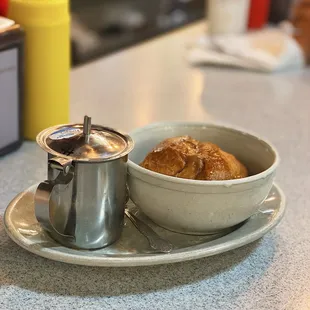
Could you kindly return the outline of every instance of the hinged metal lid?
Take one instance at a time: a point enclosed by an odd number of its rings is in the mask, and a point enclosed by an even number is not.
[[[37,143],[47,152],[56,156],[71,159],[77,161],[106,161],[116,159],[127,155],[133,148],[133,141],[128,135],[124,134],[107,127],[95,125],[91,125],[91,118],[85,115],[84,120],[84,124],[72,124],[55,126],[47,129],[38,134],[37,139]]]

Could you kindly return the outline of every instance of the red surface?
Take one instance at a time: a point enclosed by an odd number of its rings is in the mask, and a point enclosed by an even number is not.
[[[270,0],[251,0],[249,15],[248,28],[251,29],[258,29],[264,26],[267,22],[269,13],[270,5]]]
[[[8,6],[8,0],[0,0],[0,16],[4,16],[5,17],[7,16]]]

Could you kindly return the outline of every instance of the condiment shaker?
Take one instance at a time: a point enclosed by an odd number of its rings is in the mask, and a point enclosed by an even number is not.
[[[69,27],[70,23],[69,6],[69,0],[38,0],[10,0],[8,15],[11,19],[20,24],[25,32],[25,100],[23,116],[24,122],[24,135],[26,139],[34,140],[39,132],[48,127],[57,124],[67,123],[69,120],[69,85],[70,63],[70,36]]]

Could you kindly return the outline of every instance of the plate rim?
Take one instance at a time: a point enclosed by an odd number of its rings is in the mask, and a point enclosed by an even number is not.
[[[286,198],[284,193],[280,187],[274,182],[273,186],[277,191],[281,199],[278,211],[275,216],[270,219],[266,224],[261,226],[257,229],[250,233],[228,241],[208,247],[200,248],[189,251],[178,251],[174,253],[164,254],[161,253],[157,254],[152,253],[148,254],[141,254],[141,256],[126,256],[122,257],[108,256],[101,256],[87,257],[79,256],[77,249],[77,254],[58,252],[57,248],[35,247],[30,247],[22,242],[22,238],[26,238],[14,228],[14,225],[10,217],[10,214],[20,199],[24,196],[25,192],[28,192],[37,185],[33,185],[17,195],[9,204],[6,209],[3,217],[5,230],[9,237],[18,245],[29,252],[42,257],[56,261],[71,264],[98,267],[128,267],[154,265],[167,264],[192,260],[219,254],[238,248],[255,241],[262,237],[280,223],[285,213],[286,207]],[[232,234],[233,232],[224,236],[214,240],[218,241]],[[245,224],[238,229],[240,229],[248,224]],[[59,247],[65,248],[65,247],[59,244]],[[17,235],[23,236],[19,239]],[[249,221],[253,220],[251,216]],[[208,242],[199,245],[207,244]]]

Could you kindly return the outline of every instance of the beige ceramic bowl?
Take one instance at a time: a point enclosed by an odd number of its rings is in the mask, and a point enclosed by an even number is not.
[[[257,211],[271,189],[279,161],[279,157],[276,150],[267,142],[258,137],[240,130],[212,124],[185,122],[168,122],[152,124],[129,133],[135,142],[135,147],[129,156],[128,169],[128,181],[131,200],[150,218],[159,225],[173,231],[191,234],[202,234],[215,233],[243,222]],[[250,172],[251,176],[242,179],[222,181],[203,181],[182,179],[168,176],[153,172],[139,166],[145,157],[158,143],[166,138],[187,135],[202,141],[210,141],[220,146],[224,151],[234,154],[241,162],[245,164]]]

